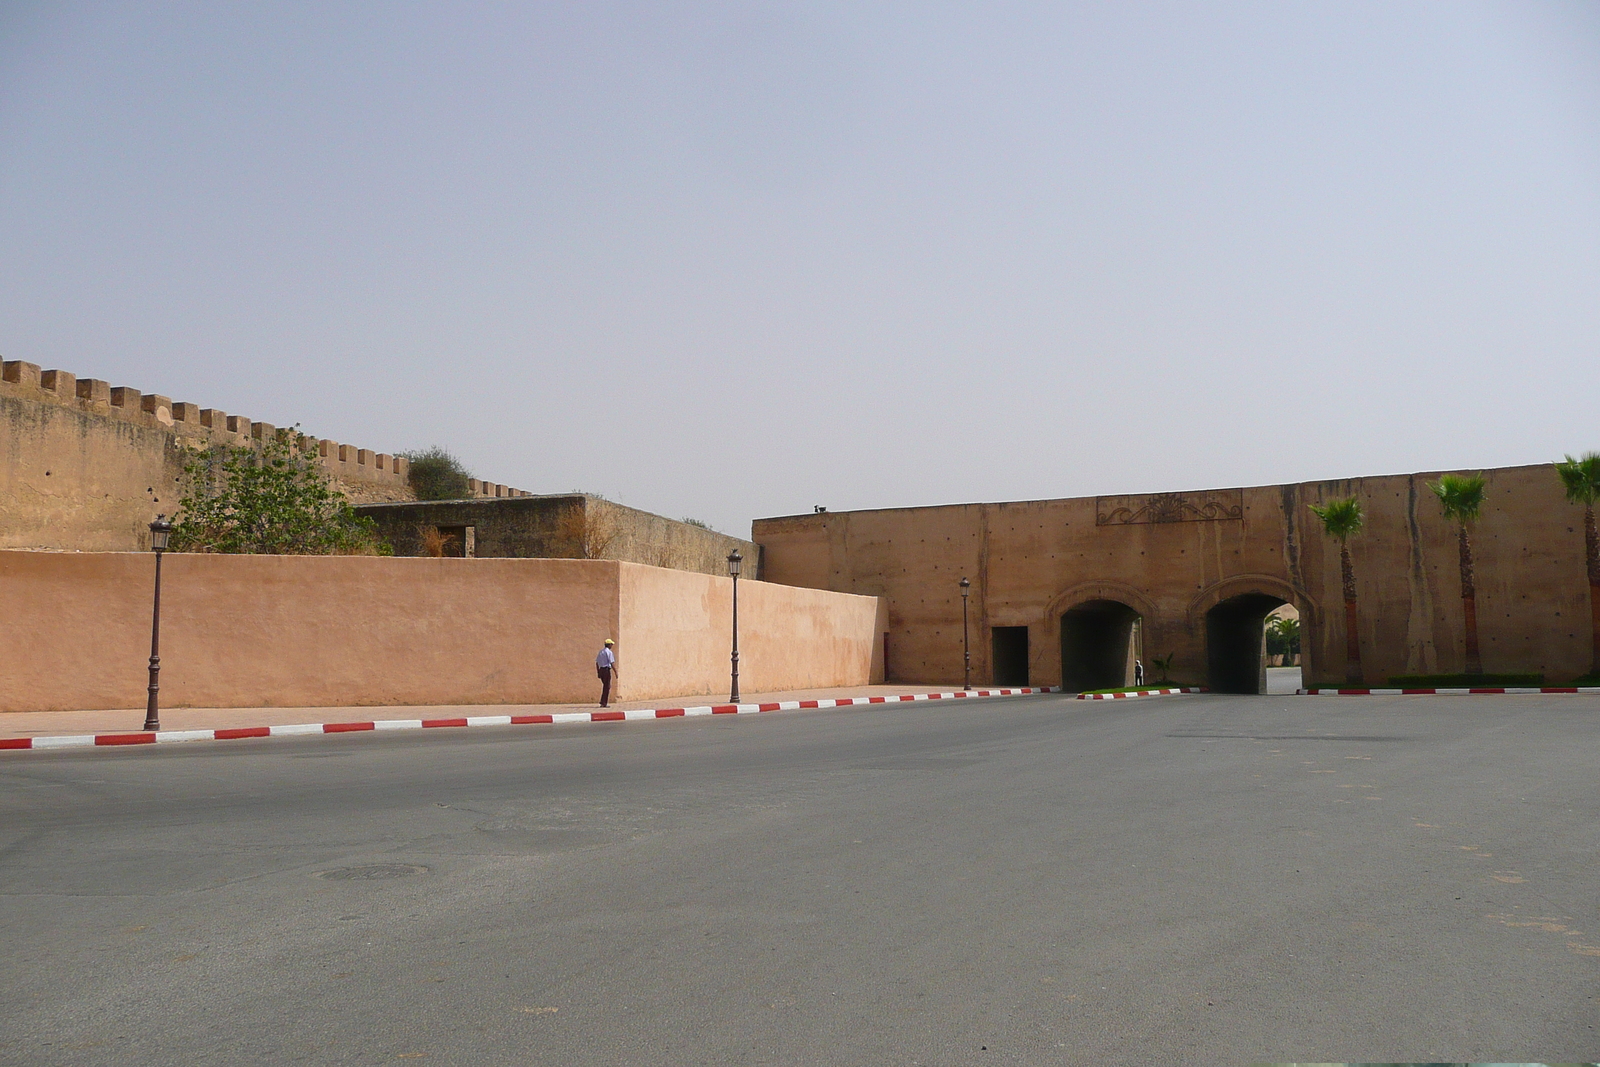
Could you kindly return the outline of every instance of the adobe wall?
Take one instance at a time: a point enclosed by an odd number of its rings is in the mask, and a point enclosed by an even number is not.
[[[535,495],[501,500],[409,502],[358,506],[358,513],[375,521],[379,535],[393,546],[397,555],[424,555],[421,532],[424,528],[471,526],[475,531],[475,554],[479,557],[543,558],[602,558],[716,575],[727,574],[727,556],[737,548],[745,559],[744,577],[759,577],[759,548],[752,542],[584,494]]]
[[[182,493],[179,482],[186,457],[194,450],[216,445],[259,446],[281,431],[271,424],[169,398],[19,361],[0,362],[0,547],[81,550],[136,550],[148,546],[148,524],[159,511],[171,515]],[[295,438],[299,447],[315,455],[342,492],[355,502],[411,500],[405,458],[302,435]],[[492,498],[522,492],[491,483],[476,483],[475,492]]]
[[[740,681],[742,694],[881,682],[881,661],[874,656],[880,645],[880,603],[875,598],[739,580]],[[726,700],[730,681],[732,580],[683,571],[622,564],[621,568],[619,658],[629,695],[709,694]]]
[[[721,693],[728,681],[728,579],[608,561],[167,554],[163,562],[161,649],[162,706],[343,706],[591,702],[598,698],[593,659],[604,638],[615,635],[621,669],[619,697],[649,698]],[[142,707],[145,700],[154,560],[152,554],[0,551],[0,712]],[[748,690],[863,684],[871,679],[877,605],[873,599],[740,582],[740,614]]]
[[[888,678],[953,683],[962,680],[960,576],[969,576],[974,681],[989,682],[992,671],[990,635],[995,626],[1028,626],[1030,682],[1055,685],[1062,681],[1061,618],[1068,609],[1099,598],[1127,604],[1142,615],[1146,655],[1175,654],[1174,680],[1203,685],[1208,681],[1206,612],[1228,598],[1255,592],[1292,603],[1301,611],[1306,682],[1338,685],[1345,681],[1345,637],[1338,546],[1323,535],[1309,504],[1355,494],[1366,508],[1366,527],[1351,543],[1360,611],[1360,639],[1366,684],[1383,684],[1391,674],[1464,672],[1464,632],[1455,531],[1425,485],[1437,472],[1178,494],[1067,499],[819,514],[757,520],[753,528],[769,581],[884,596],[889,614]],[[1590,667],[1590,626],[1581,509],[1568,503],[1550,465],[1489,470],[1484,516],[1474,529],[1479,626],[1485,672],[1542,672],[1552,684],[1584,674]]]

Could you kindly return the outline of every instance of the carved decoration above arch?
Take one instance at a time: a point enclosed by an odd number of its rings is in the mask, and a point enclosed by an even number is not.
[[[1260,593],[1274,597],[1293,605],[1309,621],[1321,618],[1320,605],[1303,590],[1278,577],[1262,574],[1242,574],[1223,579],[1202,590],[1190,602],[1187,613],[1189,624],[1195,626],[1202,622],[1207,612],[1218,604],[1235,596],[1252,593]]]
[[[1096,503],[1096,524],[1100,526],[1209,521],[1241,521],[1244,516],[1243,489],[1219,489],[1186,494],[1170,493],[1098,497]]]
[[[1109,600],[1125,604],[1147,619],[1154,619],[1158,613],[1154,602],[1140,590],[1120,582],[1105,580],[1096,580],[1077,584],[1059,593],[1048,602],[1045,609],[1046,622],[1053,628],[1059,627],[1061,615],[1077,605],[1096,600]]]

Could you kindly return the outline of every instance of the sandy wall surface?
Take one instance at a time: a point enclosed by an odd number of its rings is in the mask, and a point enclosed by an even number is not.
[[[878,599],[743,580],[739,581],[740,681],[743,692],[866,684],[881,680],[881,663],[875,668],[874,650],[879,646]],[[728,694],[730,679],[732,579],[631,564],[619,564],[624,685],[629,698],[645,694]]]
[[[974,681],[993,681],[991,637],[994,627],[1028,627],[1029,684],[1054,685],[1063,679],[1062,616],[1076,606],[1100,600],[1126,604],[1142,618],[1146,655],[1174,655],[1173,680],[1208,685],[1208,611],[1238,597],[1268,597],[1295,605],[1301,613],[1306,681],[1341,685],[1347,677],[1345,620],[1338,545],[1325,536],[1309,505],[1351,495],[1362,501],[1366,525],[1350,543],[1357,590],[1361,672],[1366,684],[1385,684],[1390,675],[1464,671],[1465,634],[1456,532],[1427,488],[1438,472],[1235,489],[815,514],[756,520],[754,530],[769,581],[882,596],[888,609],[889,678],[955,683],[962,678],[961,576],[972,581],[969,609]],[[1484,514],[1472,530],[1482,662],[1486,672],[1541,672],[1551,684],[1562,684],[1590,670],[1592,645],[1581,508],[1568,503],[1551,465],[1488,469]],[[1139,514],[1166,505],[1171,516]]]
[[[404,500],[411,497],[404,458],[302,435],[244,417],[54,370],[45,371],[23,360],[0,362],[0,548],[124,551],[148,547],[148,525],[158,512],[172,515],[182,494],[182,469],[195,450],[213,446],[258,447],[284,432],[329,473],[335,486],[355,502]]]
[[[637,699],[716,692],[726,681],[728,579],[605,561],[166,554],[162,568],[162,706],[340,706],[586,702],[598,698],[593,659],[605,637],[616,636],[622,670],[619,696]],[[0,711],[24,711],[138,707],[145,702],[154,560],[150,553],[66,553],[0,551]],[[741,623],[752,690],[864,683],[871,678],[877,606],[875,599],[741,582]]]

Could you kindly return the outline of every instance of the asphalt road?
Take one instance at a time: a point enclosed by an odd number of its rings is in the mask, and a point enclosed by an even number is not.
[[[1588,697],[1346,698],[1187,696],[1107,703],[1038,697],[570,727],[517,727],[19,754],[0,759],[0,1064],[417,1063],[450,1064],[1002,1064],[1387,1060],[1593,1060],[1600,1049],[1600,892],[1595,754],[1600,701]]]

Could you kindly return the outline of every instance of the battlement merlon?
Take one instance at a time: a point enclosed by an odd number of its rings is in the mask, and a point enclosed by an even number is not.
[[[259,447],[276,436],[289,432],[267,423],[186,402],[174,402],[168,397],[73,374],[20,360],[0,361],[0,395],[56,404],[90,416],[133,423],[166,431],[191,448],[212,445]],[[353,485],[368,485],[386,492],[409,494],[409,462],[403,457],[302,435],[295,442],[300,450],[314,454],[336,480]],[[502,485],[474,482],[473,496],[524,496],[532,494]]]

